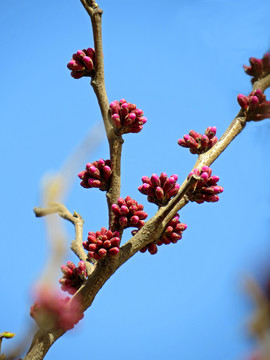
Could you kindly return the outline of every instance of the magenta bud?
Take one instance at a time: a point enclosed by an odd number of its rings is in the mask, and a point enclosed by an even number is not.
[[[162,187],[167,179],[167,174],[163,172],[164,173],[161,173],[159,178],[160,178],[161,185]]]
[[[119,223],[121,227],[126,227],[128,223],[128,220],[126,216],[121,216],[119,219]]]
[[[107,249],[111,247],[111,243],[110,240],[105,240],[103,243],[103,247]]]
[[[120,115],[119,114],[120,107],[118,101],[114,100],[116,101],[113,101],[110,105],[112,115],[113,114],[116,114]]]
[[[89,48],[87,49],[83,49],[84,53],[88,56],[93,60],[95,59],[95,50],[93,48]]]
[[[72,70],[70,75],[75,79],[79,79],[84,76],[84,73],[80,71],[76,71]]]
[[[108,181],[110,179],[112,172],[110,167],[106,165],[105,165],[103,169],[103,177],[105,181]]]
[[[85,56],[87,55],[81,50],[78,50],[76,54],[77,54],[77,56],[81,59]]]
[[[210,177],[212,173],[212,172],[211,168],[207,166],[203,166],[202,168],[202,172],[207,172],[209,176]]]
[[[205,130],[205,134],[209,139],[209,140],[213,138],[216,134],[216,127],[214,126],[210,127],[209,127]]]
[[[142,117],[143,115],[143,111],[140,109],[134,109],[133,111],[136,115],[138,117]]]
[[[134,215],[138,216],[140,220],[142,220],[146,219],[148,215],[145,211],[139,210],[140,211],[136,211]]]
[[[204,181],[207,181],[209,177],[209,174],[207,172],[203,172],[200,177],[202,177],[200,178]]]
[[[97,244],[94,244],[92,243],[88,245],[88,250],[91,251],[96,251],[98,247]]]
[[[118,254],[120,250],[119,249],[118,247],[112,247],[114,248],[110,248],[108,251],[109,255],[114,256]]]
[[[179,184],[175,184],[175,186],[166,194],[170,197],[175,196],[178,192],[180,188],[180,185]]]
[[[205,201],[210,202],[217,202],[219,199],[220,198],[216,195],[210,195],[206,197],[205,200]]]
[[[133,215],[130,219],[129,221],[132,225],[136,225],[139,221],[139,217],[137,215]]]
[[[176,179],[172,176],[170,177],[166,180],[166,181],[163,186],[163,190],[165,194],[166,193],[171,190],[174,186],[176,182]]]
[[[164,192],[162,188],[160,187],[156,187],[155,191],[155,195],[158,200],[161,200],[164,196]]]
[[[246,110],[245,109],[248,107],[248,98],[244,95],[240,94],[237,96],[237,100],[242,109]]]
[[[150,243],[148,246],[148,250],[151,255],[152,253],[152,255],[157,253],[158,250],[156,244],[154,243]]]
[[[82,273],[86,271],[86,267],[84,262],[83,261],[79,261],[78,266],[79,267],[77,267],[80,272]]]
[[[171,242],[174,243],[175,243],[183,237],[179,234],[175,232],[173,232],[170,236]]]
[[[68,261],[67,264],[66,264],[69,269],[74,270],[76,267],[74,263],[70,261]]]
[[[258,97],[256,96],[252,96],[249,102],[249,108],[250,110],[254,110],[258,107],[259,103],[260,102]]]
[[[139,125],[143,125],[147,122],[147,118],[142,116],[140,118],[139,116],[137,120]]]
[[[89,71],[93,70],[94,64],[93,66],[93,62],[91,58],[87,56],[84,56],[82,60],[83,60],[83,62],[85,65],[88,71],[89,69]]]
[[[212,147],[217,143],[218,139],[215,135],[212,139],[210,139],[208,146],[209,147],[211,148]]]
[[[142,182],[145,183],[150,184],[148,185],[152,185],[150,178],[146,176],[143,176],[142,178]]]
[[[107,250],[103,248],[102,248],[98,250],[98,254],[99,256],[103,257],[107,254]]]
[[[222,193],[224,190],[224,188],[220,186],[215,186],[213,187],[215,194]]]
[[[160,186],[161,185],[160,182],[159,176],[157,174],[153,174],[151,177],[151,182],[154,187]]]
[[[129,113],[128,104],[126,103],[122,103],[122,105],[120,107],[120,114],[122,118],[125,118],[128,114]]]
[[[96,179],[90,178],[89,180],[88,178],[88,183],[90,187],[92,187],[99,188],[101,185],[101,181]]]
[[[190,130],[189,133],[189,135],[195,139],[197,141],[201,138],[201,134],[198,133],[193,130]]]
[[[67,66],[69,70],[77,71],[81,71],[85,70],[85,66],[75,60],[71,60],[67,65]]]
[[[180,146],[184,147],[188,147],[187,143],[186,143],[185,139],[180,139],[177,141]]]
[[[208,136],[204,135],[202,135],[201,139],[201,143],[203,147],[207,147],[209,142],[209,140]]]
[[[116,128],[120,128],[122,126],[121,123],[120,116],[117,114],[113,114],[111,118],[112,118],[113,124],[114,124]]]
[[[121,215],[124,215],[125,216],[129,214],[129,210],[127,206],[123,205],[121,207]]]
[[[100,179],[100,172],[98,168],[92,165],[88,168],[88,173],[92,176],[98,179]]]
[[[249,60],[249,61],[251,65],[251,67],[255,76],[258,77],[262,75],[263,69],[263,63],[261,59],[256,59],[258,58],[251,57]]]
[[[120,243],[120,239],[117,237],[113,237],[112,239],[111,237],[110,243],[111,241],[111,246],[114,247],[119,247]]]

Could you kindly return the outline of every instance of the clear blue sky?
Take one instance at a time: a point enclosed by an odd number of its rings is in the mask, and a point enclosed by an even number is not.
[[[250,123],[243,132],[212,166],[213,172],[220,177],[220,185],[225,188],[217,204],[189,204],[179,216],[188,226],[182,241],[175,245],[160,247],[157,255],[137,254],[114,275],[100,292],[80,325],[57,342],[46,356],[47,360],[85,358],[94,360],[115,359],[226,360],[243,359],[252,347],[245,328],[253,309],[244,290],[246,275],[258,275],[269,260],[269,143],[270,124],[267,120],[260,123]],[[137,190],[143,175],[165,172],[179,175],[180,183],[187,176],[196,158],[177,145],[177,140],[191,129],[202,132],[209,126],[217,126],[217,135],[221,136],[239,110],[236,98],[239,93],[249,94],[251,85],[242,68],[250,56],[260,57],[270,48],[269,1],[233,0],[152,1],[100,1],[99,5],[104,10],[103,25],[106,85],[110,101],[124,98],[143,109],[148,120],[141,133],[126,135],[123,149],[122,196],[129,195],[144,205],[150,216],[157,209]],[[72,80],[66,65],[74,51],[93,45],[90,21],[79,0],[38,1],[28,0],[21,2],[10,1],[0,2],[2,45],[1,105],[0,112],[2,121],[1,138],[2,169],[0,213],[2,224],[0,272],[2,290],[1,297],[0,331],[14,331],[20,339],[28,321],[32,287],[41,273],[49,253],[43,220],[34,218],[32,207],[40,205],[40,181],[45,173],[57,171],[72,152],[85,138],[90,129],[102,119],[88,78]],[[81,188],[76,175],[86,162],[108,157],[108,147],[105,140],[79,163],[74,174],[74,184],[65,203],[69,209],[78,211],[85,219],[84,234],[107,225],[105,193]],[[65,224],[69,240],[73,235],[72,225]],[[126,241],[131,233],[127,230]],[[71,255],[67,259],[77,260]]]

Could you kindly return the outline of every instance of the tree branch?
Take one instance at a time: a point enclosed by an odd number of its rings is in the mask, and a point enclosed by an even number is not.
[[[122,137],[116,134],[111,123],[109,103],[105,86],[104,65],[103,56],[102,33],[102,14],[103,12],[95,2],[96,1],[80,0],[85,9],[89,15],[91,20],[93,33],[95,52],[95,73],[92,78],[91,83],[97,98],[101,112],[105,128],[110,150],[110,157],[112,172],[110,187],[107,193],[107,199],[109,215],[109,227],[111,227],[113,223],[113,213],[111,209],[112,204],[117,202],[117,201],[120,196],[121,178],[120,180],[121,168],[121,157],[122,145],[124,141]]]

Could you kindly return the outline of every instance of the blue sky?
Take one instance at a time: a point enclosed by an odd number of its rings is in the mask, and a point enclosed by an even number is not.
[[[243,359],[253,346],[247,335],[246,325],[252,313],[252,306],[243,286],[248,275],[258,276],[269,260],[269,193],[268,143],[270,124],[267,120],[260,123],[250,123],[213,165],[213,173],[219,176],[224,192],[216,204],[190,204],[180,213],[180,219],[188,225],[181,242],[175,245],[160,247],[157,255],[137,254],[116,273],[101,290],[79,326],[57,341],[45,359],[52,360],[62,358],[70,359],[89,356],[93,359],[147,359],[224,360]],[[164,172],[179,175],[179,182],[183,182],[197,158],[177,145],[177,140],[191,129],[202,132],[209,126],[217,126],[217,137],[221,136],[239,110],[236,98],[239,93],[249,94],[251,86],[242,68],[250,56],[260,57],[270,48],[269,2],[240,1],[172,1],[168,4],[163,1],[100,1],[99,5],[104,10],[103,23],[105,73],[109,101],[125,98],[143,110],[148,121],[141,133],[125,135],[122,164],[122,197],[129,195],[144,205],[150,217],[156,210],[137,189],[143,176]],[[41,186],[45,174],[57,172],[66,160],[101,120],[96,100],[87,78],[76,80],[71,78],[66,65],[75,51],[93,45],[89,18],[79,1],[45,1],[0,2],[2,45],[1,107],[2,129],[1,146],[3,174],[1,178],[1,205],[2,235],[0,270],[2,287],[0,329],[16,332],[18,340],[23,336],[30,306],[32,289],[43,270],[50,252],[43,220],[34,218],[32,207],[41,205]],[[106,199],[103,192],[81,189],[77,175],[86,162],[108,157],[108,146],[99,127],[100,143],[78,160],[74,169],[73,184],[65,201],[67,207],[80,213],[85,220],[84,235],[107,225]],[[73,226],[64,223],[68,240],[73,238]],[[70,252],[66,260],[78,261]],[[127,230],[124,239],[128,239],[131,232]]]

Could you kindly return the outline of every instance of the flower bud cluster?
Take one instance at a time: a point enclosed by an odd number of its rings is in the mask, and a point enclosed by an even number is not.
[[[149,244],[140,250],[140,252],[144,253],[148,250],[151,255],[156,254],[158,250],[157,246],[160,246],[164,244],[167,245],[173,243],[173,244],[177,243],[182,237],[182,234],[185,229],[186,231],[187,225],[185,224],[180,222],[179,219],[179,214],[176,214],[176,215],[168,224],[166,228],[160,238],[157,242],[153,242]]]
[[[46,330],[56,329],[60,328],[66,330],[72,329],[84,316],[80,309],[80,305],[79,301],[74,299],[71,303],[67,304],[71,298],[67,297],[62,297],[51,289],[46,288],[42,288],[39,292],[38,299],[30,309],[30,313],[31,317],[35,320],[41,329]]]
[[[245,113],[246,121],[252,121],[250,120],[259,121],[268,118],[270,118],[270,101],[267,101],[265,96],[260,89],[255,90],[257,91],[253,91],[247,96],[240,94],[238,95],[237,100],[239,104],[244,112]]]
[[[190,130],[189,134],[184,136],[183,138],[178,140],[178,144],[183,147],[188,148],[189,148],[191,153],[194,154],[201,154],[207,151],[212,147],[215,145],[218,140],[216,136],[216,127],[214,126],[212,127],[208,127],[205,131],[204,135],[201,134],[194,131],[195,130]]]
[[[91,48],[87,48],[89,49],[78,50],[77,53],[73,54],[72,59],[67,65],[68,69],[71,70],[71,76],[76,79],[86,76],[86,77],[90,77],[94,75],[95,55],[95,50]]]
[[[98,188],[102,191],[107,191],[108,189],[112,173],[110,160],[106,160],[100,159],[99,160],[92,163],[87,163],[86,166],[86,170],[81,171],[78,175],[78,176],[82,181],[79,183],[85,188]]]
[[[270,73],[270,52],[269,52],[265,54],[264,55],[262,59],[258,59],[254,57],[249,58],[250,66],[243,65],[245,66],[243,66],[245,73],[253,77],[251,81],[253,83],[260,78],[264,77]]]
[[[110,104],[111,114],[111,118],[112,122],[118,133],[121,135],[125,133],[137,133],[141,131],[143,127],[143,125],[147,122],[147,118],[143,116],[143,112],[141,109],[137,109],[135,104],[128,103],[125,99],[121,99],[119,102],[115,100]]]
[[[166,173],[161,173],[160,176],[153,174],[150,178],[146,176],[143,176],[142,179],[143,184],[138,187],[138,190],[143,194],[148,195],[147,199],[149,202],[157,204],[158,206],[162,206],[167,204],[171,197],[177,194],[180,187],[181,186],[177,183],[178,177],[177,175],[171,175],[169,178]]]
[[[129,227],[137,227],[139,230],[145,223],[143,220],[149,215],[143,211],[144,207],[142,204],[139,204],[128,195],[125,199],[121,198],[118,199],[117,204],[112,204],[112,210],[115,216],[114,219],[114,228],[119,229],[123,229]]]
[[[120,244],[119,231],[112,232],[104,227],[100,231],[94,232],[89,232],[88,235],[87,241],[83,242],[84,249],[88,251],[88,259],[94,258],[92,259],[98,260],[104,257],[108,254],[108,255],[113,256],[117,255],[119,251]]]
[[[78,290],[86,278],[87,277],[85,265],[83,261],[79,261],[77,268],[76,266],[73,262],[69,261],[68,261],[66,265],[61,265],[61,270],[63,274],[63,276],[59,281],[62,290],[67,292],[72,295]]]
[[[190,201],[194,201],[200,204],[204,202],[217,202],[219,199],[218,194],[223,192],[223,187],[217,185],[218,180],[219,182],[219,177],[214,175],[212,177],[212,171],[208,166],[203,166],[201,170],[195,168],[189,175],[188,177],[189,179],[192,175],[198,178],[198,180],[195,184],[189,196]]]

